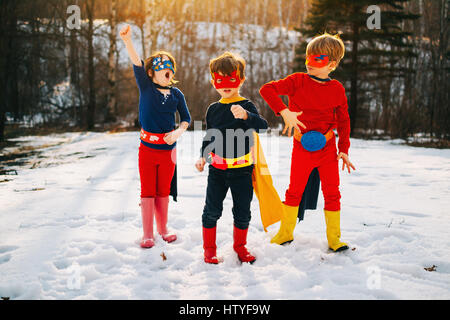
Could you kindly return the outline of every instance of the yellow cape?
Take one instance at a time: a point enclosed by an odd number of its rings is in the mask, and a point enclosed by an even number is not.
[[[254,168],[252,177],[253,187],[259,202],[261,218],[264,230],[267,232],[267,227],[281,220],[283,207],[279,195],[274,187],[271,175],[260,143],[259,136],[255,131],[254,133],[254,147],[253,151],[254,157]]]

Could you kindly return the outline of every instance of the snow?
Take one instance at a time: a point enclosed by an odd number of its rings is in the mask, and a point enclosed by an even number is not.
[[[369,141],[353,139],[349,157],[358,169],[354,173],[341,173],[342,211],[342,240],[348,242],[351,249],[341,253],[332,253],[327,248],[321,195],[317,210],[307,212],[304,220],[297,226],[293,243],[287,246],[270,245],[270,238],[277,232],[279,223],[271,226],[268,233],[263,232],[256,196],[252,203],[252,217],[247,248],[258,257],[254,265],[240,264],[232,248],[232,203],[230,194],[225,200],[223,217],[219,220],[217,237],[218,253],[225,261],[220,265],[207,265],[203,261],[201,218],[206,188],[207,172],[197,173],[194,167],[204,131],[186,132],[178,143],[179,200],[170,204],[169,227],[177,233],[179,240],[169,245],[158,237],[154,248],[146,250],[140,248],[141,224],[139,201],[139,177],[137,163],[139,133],[72,133],[17,139],[19,147],[40,146],[42,153],[32,156],[27,166],[15,167],[19,175],[6,177],[12,181],[0,183],[0,296],[15,299],[318,299],[450,299],[450,224],[447,211],[450,206],[450,150],[408,147],[395,141]],[[291,142],[289,138],[262,134],[261,139],[281,199],[288,184]],[[424,270],[435,265],[435,271]],[[15,151],[11,147],[3,153]]]

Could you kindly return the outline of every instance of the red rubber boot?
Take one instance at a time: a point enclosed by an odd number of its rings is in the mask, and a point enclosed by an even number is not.
[[[163,240],[169,243],[175,241],[178,237],[174,234],[168,232],[167,228],[168,214],[169,196],[164,197],[155,197],[155,215],[158,233],[162,236]]]
[[[254,256],[249,253],[245,246],[246,244],[248,229],[240,229],[235,226],[234,225],[233,233],[233,237],[234,241],[233,248],[237,254],[240,261],[243,262],[250,263],[252,264],[256,259]]]
[[[204,257],[204,261],[207,263],[214,264],[218,264],[219,260],[216,255],[216,227],[211,228],[207,228],[203,227],[203,239]]]
[[[139,245],[143,248],[150,248],[154,246],[153,225],[155,206],[155,198],[141,198],[141,210],[143,230],[143,236]]]

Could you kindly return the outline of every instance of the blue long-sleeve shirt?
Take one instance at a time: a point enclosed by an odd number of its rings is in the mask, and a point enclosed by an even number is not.
[[[174,130],[176,126],[175,121],[175,114],[178,110],[180,117],[180,122],[184,121],[190,123],[191,117],[183,93],[177,88],[171,87],[169,95],[165,96],[158,90],[153,82],[146,72],[144,66],[144,61],[141,67],[133,65],[134,73],[140,94],[139,103],[139,121],[141,126],[145,131],[153,133],[166,133]],[[141,143],[148,147],[163,150],[172,150],[176,145],[176,143],[169,145],[165,144],[159,145],[155,144],[151,144],[141,140]]]

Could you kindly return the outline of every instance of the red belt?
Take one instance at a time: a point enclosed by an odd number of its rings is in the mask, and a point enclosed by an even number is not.
[[[160,145],[165,144],[167,143],[164,140],[164,136],[168,133],[151,133],[141,129],[140,134],[140,139],[145,142],[152,144],[156,144]]]

